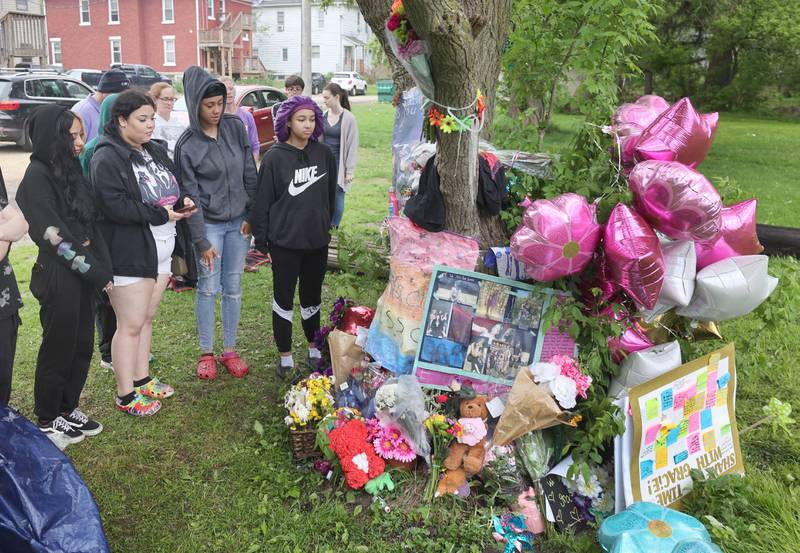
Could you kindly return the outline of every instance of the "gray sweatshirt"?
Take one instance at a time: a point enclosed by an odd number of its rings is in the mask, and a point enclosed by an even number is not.
[[[184,73],[183,79],[186,101],[191,125],[180,137],[175,147],[175,163],[178,170],[182,193],[192,198],[199,211],[187,219],[192,241],[199,253],[212,247],[206,236],[205,223],[216,223],[227,222],[242,216],[249,220],[257,189],[257,172],[247,133],[240,119],[232,114],[222,114],[217,139],[209,138],[200,127],[199,112],[203,96],[209,87],[220,82],[198,66],[191,66]],[[223,106],[226,99],[223,91]]]

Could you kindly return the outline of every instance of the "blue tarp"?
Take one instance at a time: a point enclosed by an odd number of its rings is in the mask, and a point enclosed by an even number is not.
[[[109,551],[97,506],[90,492],[69,459],[33,424],[14,410],[4,405],[0,405],[0,552],[5,553],[105,553]]]

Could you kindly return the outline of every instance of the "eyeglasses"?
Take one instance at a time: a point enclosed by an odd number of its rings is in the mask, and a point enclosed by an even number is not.
[[[172,98],[166,97],[159,97],[158,100],[168,103],[172,103],[176,102],[177,98],[171,97]]]

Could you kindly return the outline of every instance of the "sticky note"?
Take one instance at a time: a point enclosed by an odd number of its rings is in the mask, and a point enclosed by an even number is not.
[[[685,403],[683,412],[685,417],[690,415],[697,411],[696,402],[696,396],[692,396],[687,398]]]
[[[656,425],[651,426],[646,430],[645,437],[645,444],[648,445],[656,441],[661,425],[657,423]]]
[[[656,469],[660,469],[666,467],[668,462],[668,450],[665,446],[661,448],[656,448]]]
[[[659,413],[659,402],[658,398],[652,398],[646,402],[646,416],[647,420],[652,420],[658,417]]]
[[[667,446],[671,446],[677,443],[680,433],[680,427],[675,427],[667,433],[666,444]]]
[[[696,395],[697,393],[697,387],[694,383],[693,386],[692,384],[686,391],[686,397],[687,399]]]
[[[689,425],[688,432],[691,433],[697,432],[700,428],[699,413],[695,412],[688,417]]]
[[[722,435],[726,435],[730,433],[731,431],[731,425],[729,424],[725,424],[721,429],[721,433]]]
[[[640,461],[640,479],[643,480],[649,477],[653,474],[653,461],[651,460]]]
[[[672,409],[673,405],[673,391],[671,387],[667,389],[662,391],[661,396],[661,400],[662,410],[666,411],[667,410]]]
[[[709,367],[709,371],[707,375],[707,388],[715,387],[713,385],[717,382],[718,374],[716,370],[712,370]]]
[[[700,412],[701,429],[705,429],[704,430],[713,426],[713,411],[710,409],[705,409]]]
[[[708,376],[707,372],[704,371],[699,374],[698,373],[697,379],[696,386],[698,390],[703,390],[706,388]]]
[[[717,390],[714,388],[708,388],[704,404],[704,408],[708,409],[714,407],[717,401]]]
[[[685,418],[683,419],[682,419],[679,425],[679,437],[683,437],[687,435],[689,432],[689,419]]]
[[[662,432],[658,437],[656,440],[655,445],[656,449],[662,448],[666,448],[667,434]]]
[[[703,434],[703,442],[704,448],[706,452],[712,451],[716,447],[715,434],[713,429]]]
[[[677,454],[673,457],[674,464],[678,464],[678,463],[682,462],[688,458],[688,451],[684,450]]]
[[[687,440],[688,452],[694,454],[700,452],[700,443],[699,434],[695,433],[688,436]]]
[[[716,406],[719,407],[724,406],[727,401],[727,389],[722,389],[724,390],[720,390],[717,394],[716,401]]]
[[[718,388],[725,388],[728,384],[730,381],[730,373],[726,372],[717,378],[717,382]]]
[[[673,408],[675,409],[679,409],[683,408],[685,403],[686,397],[686,391],[684,390],[676,393],[675,392]]]
[[[695,397],[694,409],[698,411],[703,409],[706,395],[705,391],[700,392],[700,390]]]

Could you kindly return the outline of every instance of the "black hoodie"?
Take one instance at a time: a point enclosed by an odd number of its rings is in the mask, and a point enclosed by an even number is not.
[[[197,212],[187,220],[194,244],[200,253],[212,247],[206,236],[205,222],[215,223],[226,222],[242,216],[248,219],[257,190],[257,173],[249,140],[243,123],[236,115],[223,113],[216,140],[208,137],[200,127],[199,112],[203,96],[208,88],[220,82],[198,66],[191,66],[185,72],[183,78],[186,102],[191,126],[181,135],[175,147],[175,161],[182,193],[192,198],[198,208]],[[223,106],[226,100],[223,92]]]
[[[258,193],[251,220],[256,247],[266,253],[271,245],[289,249],[309,250],[325,247],[330,241],[330,224],[335,205],[337,181],[337,165],[333,155],[328,147],[315,141],[311,141],[301,150],[287,143],[277,142],[266,154],[260,168]]]
[[[46,105],[36,109],[28,121],[28,131],[33,147],[31,160],[16,195],[17,202],[29,225],[29,235],[39,248],[37,264],[42,270],[39,274],[46,275],[53,270],[66,271],[89,282],[99,289],[104,288],[113,277],[103,236],[97,229],[93,221],[83,222],[68,208],[63,183],[57,182],[53,173],[53,138],[56,134],[56,124],[59,116],[69,108],[57,105]],[[76,170],[82,175],[79,162],[75,157]],[[84,184],[87,188],[84,195],[89,199],[88,184]],[[33,290],[36,284],[32,277],[31,286]],[[85,247],[87,239],[91,244]],[[42,282],[44,289],[48,285]]]

